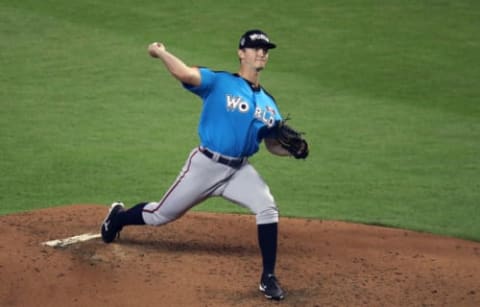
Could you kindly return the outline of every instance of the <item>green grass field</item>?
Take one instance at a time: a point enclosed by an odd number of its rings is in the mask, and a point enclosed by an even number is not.
[[[138,201],[159,199],[177,175],[191,148],[197,144],[196,128],[201,101],[187,92],[168,74],[161,64],[148,57],[146,49],[150,42],[163,41],[169,49],[190,64],[237,72],[236,48],[240,35],[249,28],[263,28],[280,47],[271,52],[269,65],[262,77],[262,83],[276,98],[284,115],[290,112],[293,125],[306,132],[311,145],[311,156],[305,161],[274,157],[263,150],[251,160],[269,184],[283,215],[378,224],[480,240],[480,40],[480,1],[447,1],[436,0],[410,1],[301,0],[292,2],[248,1],[102,1],[92,0],[66,1],[0,0],[0,172],[0,214],[77,203],[105,203],[120,199],[130,205]],[[222,199],[212,199],[194,209],[227,212],[246,212]]]

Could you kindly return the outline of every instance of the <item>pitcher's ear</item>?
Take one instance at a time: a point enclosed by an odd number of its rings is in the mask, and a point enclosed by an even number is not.
[[[237,52],[238,57],[240,60],[244,58],[245,51],[242,49],[238,49]]]

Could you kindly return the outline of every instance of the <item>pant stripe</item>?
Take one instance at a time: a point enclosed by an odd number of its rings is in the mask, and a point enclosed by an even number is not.
[[[153,210],[144,209],[143,212],[150,213],[154,213],[158,210],[159,210],[165,201],[169,196],[175,189],[183,179],[189,171],[191,166],[191,164],[193,157],[198,153],[198,149],[190,156],[186,170],[183,173],[171,187],[158,204]]]

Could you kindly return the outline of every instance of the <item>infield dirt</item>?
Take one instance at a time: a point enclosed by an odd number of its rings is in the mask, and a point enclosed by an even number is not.
[[[253,216],[244,215],[189,212],[179,220],[161,227],[127,227],[122,231],[120,240],[108,245],[97,239],[60,248],[43,247],[42,242],[97,231],[108,209],[105,205],[73,205],[0,217],[0,306],[269,306],[273,305],[292,306],[480,306],[480,243],[395,229],[330,221],[282,218],[280,222],[279,247],[276,273],[288,296],[281,302],[266,301],[258,290],[261,261],[257,244],[255,220]]]

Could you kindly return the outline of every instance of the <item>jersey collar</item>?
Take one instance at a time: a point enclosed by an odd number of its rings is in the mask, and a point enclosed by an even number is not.
[[[234,76],[238,77],[242,79],[249,84],[249,85],[252,90],[252,91],[256,92],[260,91],[262,87],[261,86],[261,85],[256,86],[255,84],[244,78],[237,73],[234,73]]]

